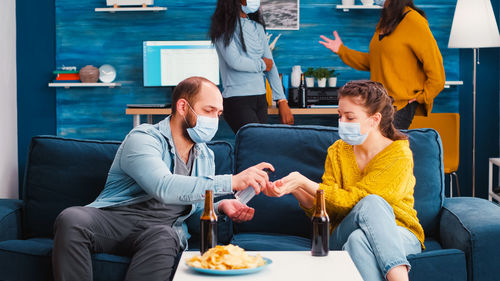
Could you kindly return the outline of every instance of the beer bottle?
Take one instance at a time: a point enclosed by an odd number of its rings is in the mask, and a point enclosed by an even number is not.
[[[312,237],[312,243],[311,252],[312,256],[327,256],[329,251],[329,218],[326,210],[324,194],[324,190],[317,190],[316,197],[315,211],[312,217],[313,232]]]
[[[299,107],[304,108],[305,108],[307,104],[306,101],[306,91],[305,78],[303,73],[302,72],[301,77],[300,84],[298,89]]]
[[[214,210],[213,201],[213,190],[206,190],[205,197],[205,201],[204,210],[200,218],[201,232],[201,246],[200,250],[201,254],[205,253],[208,249],[215,247],[217,244],[217,217]]]

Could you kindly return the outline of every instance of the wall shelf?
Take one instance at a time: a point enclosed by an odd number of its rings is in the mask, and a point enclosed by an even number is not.
[[[49,83],[48,86],[51,87],[63,87],[67,89],[73,87],[110,87],[108,88],[120,87],[121,85],[121,83]]]
[[[382,7],[377,5],[337,5],[336,7],[337,9],[341,9],[345,12],[347,12],[351,9],[359,9],[374,10],[378,10],[382,9]]]
[[[95,12],[108,12],[112,13],[119,12],[138,12],[151,11],[155,12],[168,10],[167,9],[167,7],[121,7],[113,8],[115,7],[110,7],[108,8],[95,8]]]
[[[458,86],[463,85],[463,81],[445,81],[445,85],[444,87],[446,88],[450,88],[452,86]]]

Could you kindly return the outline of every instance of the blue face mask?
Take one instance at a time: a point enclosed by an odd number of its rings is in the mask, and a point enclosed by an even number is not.
[[[198,115],[188,103],[188,105],[197,117],[196,126],[187,129],[187,132],[193,142],[198,143],[202,143],[209,142],[215,135],[218,129],[218,124],[219,118],[214,118]],[[188,123],[186,119],[184,120]]]
[[[254,13],[258,11],[260,6],[260,0],[247,0],[247,5],[245,6],[242,5],[242,11],[246,14]]]
[[[374,2],[376,5],[384,7],[385,1],[386,0],[374,0]]]
[[[344,122],[339,121],[339,134],[341,139],[347,143],[351,145],[361,145],[366,139],[368,135],[369,134],[361,134],[360,129],[360,123],[356,123]]]

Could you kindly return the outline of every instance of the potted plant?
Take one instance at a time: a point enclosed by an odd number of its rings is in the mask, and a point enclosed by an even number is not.
[[[307,88],[314,87],[314,69],[311,67],[309,67],[304,73],[305,78],[306,82],[306,86],[309,87]]]
[[[339,75],[335,70],[335,69],[331,68],[333,69],[329,70],[330,74],[330,78],[329,76],[328,81],[329,87],[336,87],[337,81],[337,76]]]
[[[318,87],[322,87],[322,88],[326,87],[326,81],[330,76],[330,72],[328,69],[319,67],[321,68],[314,69],[314,76],[318,81]]]

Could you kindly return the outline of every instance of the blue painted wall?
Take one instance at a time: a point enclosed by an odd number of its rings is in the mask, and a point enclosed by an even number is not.
[[[51,72],[55,66],[55,17],[54,0],[40,0],[38,1],[16,1],[17,35],[17,82],[18,132],[18,150],[20,195],[22,195],[22,188],[23,178],[29,144],[32,136],[43,134],[56,134],[56,107],[55,90],[47,87],[47,83],[51,78]]]
[[[56,0],[56,65],[75,65],[79,67],[89,64],[97,66],[107,63],[114,65],[118,73],[117,80],[123,83],[122,88],[108,89],[99,88],[81,89],[57,89],[57,133],[62,136],[101,139],[122,139],[131,128],[132,118],[123,114],[127,103],[163,103],[170,101],[170,91],[165,88],[143,88],[142,67],[142,42],[150,40],[206,40],[210,19],[215,7],[216,0],[176,1],[156,0],[155,4],[159,6],[168,6],[168,11],[155,13],[146,12],[132,13],[95,13],[93,8],[105,6],[105,0],[72,1],[68,0]],[[297,64],[305,67],[335,67],[341,73],[339,84],[349,80],[368,78],[370,73],[357,71],[348,67],[335,55],[318,43],[320,34],[330,35],[334,28],[338,30],[345,44],[350,47],[366,52],[380,13],[376,10],[352,10],[347,13],[335,8],[338,1],[302,0],[300,4],[300,31],[269,31],[274,34],[283,33],[274,52],[276,63],[280,72],[290,73],[293,65]],[[455,4],[454,0],[421,0],[415,2],[427,11],[431,28],[443,53],[448,80],[459,80],[459,60],[458,51],[446,48]],[[441,93],[436,100],[435,112],[458,112],[458,89],[452,88]],[[302,117],[296,119],[298,124],[312,124],[335,125],[336,120],[331,117],[320,118]],[[234,135],[224,123],[216,138],[230,139]],[[270,118],[270,122],[278,122],[277,118]]]

